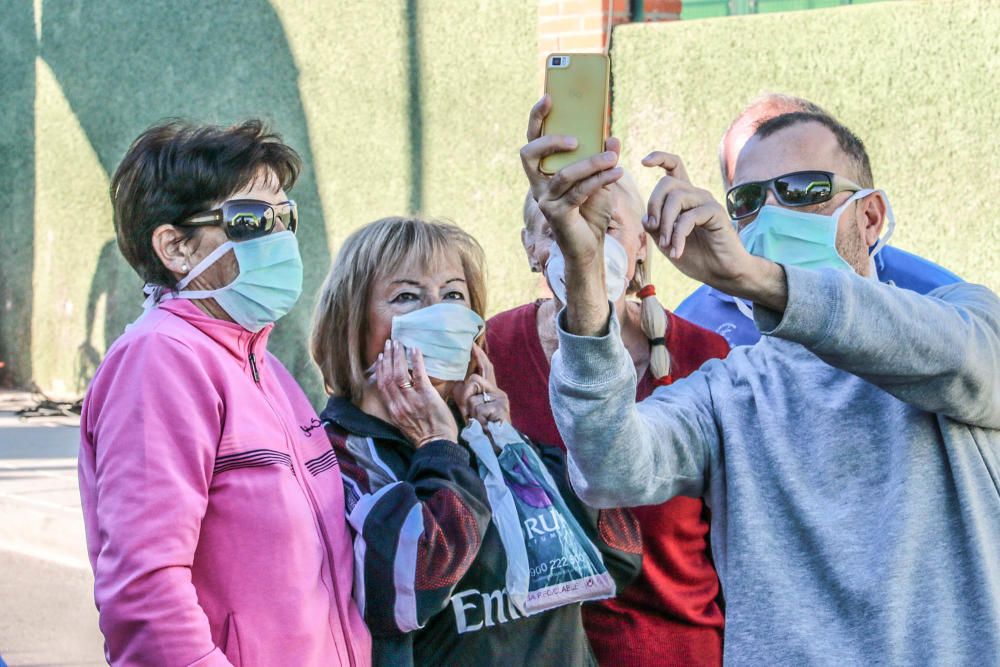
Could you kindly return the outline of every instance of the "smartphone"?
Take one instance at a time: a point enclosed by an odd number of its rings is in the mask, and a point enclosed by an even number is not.
[[[540,169],[543,173],[553,174],[568,165],[595,155],[604,151],[607,137],[610,61],[607,55],[598,53],[554,53],[546,57],[545,92],[551,96],[551,109],[543,124],[543,135],[566,135],[575,137],[578,142],[576,150],[550,155],[541,160]]]

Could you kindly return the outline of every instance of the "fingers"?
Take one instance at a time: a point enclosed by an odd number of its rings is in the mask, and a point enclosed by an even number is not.
[[[529,143],[541,136],[544,119],[548,114],[551,108],[551,98],[546,92],[531,109],[526,137]]]
[[[581,182],[607,171],[614,171],[618,160],[618,154],[610,149],[603,152],[567,166],[555,174],[549,181],[547,196],[554,199],[562,196]],[[617,177],[607,182],[612,182],[621,177],[621,169],[619,167]]]
[[[615,152],[620,158],[621,152],[621,142],[618,138],[614,137],[608,137],[605,142],[605,150]]]
[[[642,159],[642,164],[647,167],[660,167],[664,169],[669,176],[686,182],[690,182],[686,169],[680,157],[676,155],[661,151],[654,151]]]
[[[481,375],[473,374],[466,381],[454,397],[466,421],[473,419],[485,426],[491,421],[509,421],[509,401],[506,394]]]
[[[668,256],[672,259],[679,259],[684,253],[688,239],[695,229],[699,227],[710,228],[712,222],[718,214],[718,206],[711,200],[705,203],[686,210],[678,217],[673,227],[672,235],[670,240]]]
[[[483,393],[483,388],[478,380],[482,377],[476,374],[471,374],[464,382],[456,384],[452,391],[452,397],[464,419],[468,420],[473,407],[474,407],[473,396]]]
[[[478,374],[484,378],[492,385],[496,385],[495,373],[493,365],[484,350],[477,344],[472,347],[472,357],[476,364],[478,370]]]
[[[479,422],[482,426],[487,427],[490,422],[505,422],[509,423],[509,410],[506,406],[506,404],[501,402],[501,399],[495,399],[489,403],[481,404],[474,414],[472,418]]]
[[[411,351],[412,362],[413,366],[412,371],[412,380],[414,384],[414,388],[418,390],[423,390],[429,387],[433,390],[432,384],[426,370],[422,354],[419,348],[413,348]]]
[[[385,405],[388,407],[397,404],[399,400],[399,393],[400,389],[394,381],[393,375],[392,352],[392,340],[387,340],[385,344],[383,352],[380,354],[375,366],[376,385]]]
[[[412,383],[407,361],[406,352],[404,346],[397,341],[391,341],[392,374],[397,386],[407,383]]]
[[[578,209],[588,202],[591,197],[601,192],[602,188],[620,179],[623,173],[620,167],[602,172],[575,184],[572,189],[567,192],[560,198],[554,201],[550,200],[539,201],[539,206],[547,218],[552,224],[552,229],[558,243],[562,240],[565,230],[554,221],[561,219],[566,211]],[[605,231],[610,218],[610,213],[604,216],[598,216],[603,227],[601,231]],[[566,248],[560,245],[564,252],[567,252]]]
[[[671,258],[679,258],[683,253],[687,238],[698,224],[706,221],[706,207],[698,207],[687,211],[678,217],[673,232],[669,254]]]
[[[664,252],[669,245],[674,220],[680,211],[678,207],[680,202],[676,200],[669,208],[665,207],[667,200],[671,193],[684,185],[683,181],[665,175],[655,186],[648,200],[646,216],[643,221],[643,225]]]
[[[574,150],[577,146],[577,141],[574,137],[561,135],[547,135],[536,139],[522,147],[520,153],[523,168],[531,186],[533,194],[537,201],[542,195],[549,177],[540,171],[539,164],[543,158],[556,153]]]
[[[688,211],[705,205],[709,209],[688,218],[686,224],[693,220],[700,224],[706,222],[715,215],[717,207],[709,192],[691,186],[688,182],[665,175],[654,189],[647,206],[647,215],[643,222],[644,227],[653,237],[661,251],[673,258],[680,257],[680,252],[673,243],[679,240],[683,249],[684,240],[694,227],[688,228],[678,236],[676,226],[680,218]]]

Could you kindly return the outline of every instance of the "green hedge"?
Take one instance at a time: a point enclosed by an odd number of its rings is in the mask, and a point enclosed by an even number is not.
[[[302,154],[308,167],[293,194],[302,209],[302,246],[307,266],[306,297],[276,329],[273,348],[316,398],[322,393],[304,344],[317,289],[338,247],[349,232],[378,217],[415,211],[455,220],[478,237],[488,252],[491,312],[524,302],[536,294],[538,276],[529,273],[517,239],[524,184],[517,155],[528,110],[540,91],[536,1],[494,2],[460,0],[314,3],[308,0],[251,0],[241,3],[186,1],[136,3],[43,1],[11,0],[0,22],[3,59],[0,125],[4,215],[0,223],[0,351],[7,380],[71,394],[81,392],[105,348],[139,312],[141,285],[114,246],[107,191],[109,177],[132,138],[152,123],[169,115],[226,124],[250,115],[265,116]],[[724,126],[749,98],[766,89],[804,95],[835,111],[869,143],[878,183],[889,191],[900,221],[895,243],[935,259],[963,275],[1000,290],[998,227],[986,205],[998,155],[996,98],[1000,9],[994,4],[897,2],[861,7],[617,28],[614,40],[614,129],[625,140],[626,162],[649,188],[654,176],[635,167],[645,150],[663,147],[683,154],[696,181],[720,189],[714,151]],[[659,259],[655,271],[666,304],[675,305],[691,286]]]
[[[532,290],[533,278],[516,263],[522,181],[517,155],[526,114],[540,86],[535,57],[536,5],[530,0],[501,3],[435,2],[325,3],[291,0],[204,3],[199,0],[132,3],[41,2],[36,16],[32,0],[15,0],[0,21],[4,58],[1,127],[5,158],[0,164],[7,214],[0,223],[0,306],[0,351],[6,382],[24,385],[31,381],[60,394],[81,393],[105,348],[140,311],[142,285],[115,249],[107,194],[108,180],[130,141],[151,124],[167,116],[227,124],[251,115],[264,116],[302,154],[307,167],[294,192],[303,220],[300,236],[306,267],[306,290],[302,302],[276,329],[272,347],[316,398],[322,389],[307,353],[306,340],[315,296],[337,248],[350,231],[378,217],[418,212],[454,219],[478,236],[491,254],[492,279],[511,287],[493,306],[510,306]]]
[[[851,7],[659,24],[629,25],[616,30],[613,41],[614,83],[614,132],[623,139],[624,163],[636,172],[641,186],[647,192],[657,177],[638,163],[652,149],[670,150],[684,157],[692,180],[722,197],[717,151],[720,135],[748,100],[764,92],[781,92],[806,97],[831,111],[864,140],[871,156],[876,185],[887,191],[898,221],[892,244],[937,261],[963,277],[1000,291],[1000,227],[993,212],[997,178],[991,173],[1000,160],[1000,102],[996,93],[1000,74],[1000,4],[986,0],[938,1],[930,2],[890,2]],[[653,273],[668,304],[677,304],[694,286],[659,257]]]

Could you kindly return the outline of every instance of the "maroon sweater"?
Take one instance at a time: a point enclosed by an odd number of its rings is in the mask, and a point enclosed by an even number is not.
[[[584,623],[594,651],[601,665],[629,666],[672,665],[721,665],[723,615],[718,603],[719,582],[708,552],[708,515],[702,499],[677,497],[659,505],[637,508],[633,511],[641,524],[644,555],[642,570],[638,578],[614,599],[584,606]],[[541,300],[496,315],[487,322],[487,346],[499,387],[509,395],[513,426],[537,442],[565,446],[556,428],[548,399],[549,366],[537,332],[537,315]],[[671,357],[671,375],[674,380],[692,373],[710,358],[723,358],[730,349],[724,338],[668,312],[667,347]],[[656,388],[648,371],[638,384],[636,401],[646,398]]]

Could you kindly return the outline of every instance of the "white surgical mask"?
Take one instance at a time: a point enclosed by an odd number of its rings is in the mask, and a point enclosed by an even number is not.
[[[604,245],[604,255],[606,288],[609,301],[615,303],[625,292],[627,285],[628,257],[625,248],[612,236],[606,234]],[[545,266],[545,275],[548,283],[553,293],[561,303],[566,304],[567,298],[565,280],[565,257],[557,244],[553,243],[550,247],[550,254]]]
[[[428,376],[441,380],[460,381],[465,379],[470,361],[473,344],[484,328],[485,322],[477,313],[464,304],[452,303],[439,303],[393,317],[391,332],[391,339],[402,343],[407,350],[408,365],[412,368],[409,351],[415,348],[421,351]]]

